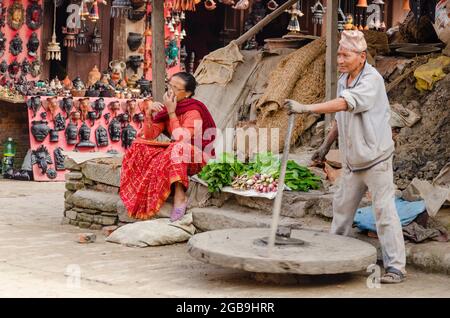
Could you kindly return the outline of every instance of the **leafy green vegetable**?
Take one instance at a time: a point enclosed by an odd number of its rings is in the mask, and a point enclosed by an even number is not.
[[[270,175],[275,179],[279,178],[280,166],[281,166],[280,159],[275,155],[270,152],[257,154],[253,160],[246,164],[241,162],[232,154],[228,153],[224,153],[216,159],[209,161],[199,174],[199,177],[208,183],[208,188],[209,192],[215,192],[226,186],[232,185],[233,179],[237,176],[245,174],[250,177],[256,174]],[[301,166],[292,160],[288,160],[285,179],[285,184],[294,191],[301,191],[306,192],[312,189],[318,189],[320,186],[320,177],[316,176],[306,167]]]
[[[209,161],[207,165],[203,167],[202,171],[199,173],[199,177],[208,183],[208,192],[214,192],[218,191],[225,186],[231,185],[233,178],[238,175],[244,172],[244,167],[243,163],[239,161],[234,155],[228,153],[224,153],[217,158]]]
[[[306,192],[312,189],[319,189],[321,180],[320,177],[316,176],[306,167],[301,166],[292,160],[287,161],[287,166],[285,180],[285,184],[290,188],[295,191],[301,191]]]

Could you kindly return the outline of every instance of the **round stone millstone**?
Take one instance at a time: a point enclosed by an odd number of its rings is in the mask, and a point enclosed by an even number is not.
[[[201,261],[225,267],[233,268],[258,273],[284,273],[314,275],[346,273],[364,270],[371,264],[375,264],[377,259],[376,249],[368,243],[353,238],[308,230],[292,230],[291,237],[305,241],[305,245],[275,245],[270,257],[268,257],[268,247],[260,240],[269,236],[270,228],[250,228],[248,229],[226,229],[206,232],[194,235],[188,242],[188,251],[190,255]]]

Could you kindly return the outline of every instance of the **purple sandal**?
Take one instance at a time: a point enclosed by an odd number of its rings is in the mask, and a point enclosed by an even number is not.
[[[176,208],[174,207],[171,213],[170,217],[170,221],[173,222],[174,222],[182,218],[185,214],[188,204],[187,202],[181,206]]]

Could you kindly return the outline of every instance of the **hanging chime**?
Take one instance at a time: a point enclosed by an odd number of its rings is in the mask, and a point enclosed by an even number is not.
[[[132,8],[131,3],[129,0],[113,0],[111,6],[111,17],[114,18],[124,17],[128,16],[128,15]]]
[[[380,6],[380,11],[379,19],[376,19],[375,26],[376,29],[379,30],[383,30],[383,32],[386,28],[386,26],[384,20],[384,6],[385,4],[383,0],[375,0],[371,3],[374,4],[376,4]]]
[[[90,43],[91,52],[96,53],[100,52],[102,48],[102,41],[101,37],[97,24],[96,24],[93,31],[92,39]]]
[[[183,39],[187,36],[186,35],[185,29],[182,29],[180,36],[181,39]]]
[[[82,21],[86,20],[89,15],[89,12],[87,4],[87,0],[82,0],[81,4],[80,15]]]
[[[347,21],[347,19],[344,13],[341,8],[341,0],[339,0],[338,9],[338,31],[341,32],[345,30],[344,24],[345,25]]]
[[[61,60],[61,50],[60,45],[57,41],[55,29],[56,29],[56,9],[57,5],[56,4],[56,0],[54,0],[54,13],[53,30],[53,34],[51,40],[48,44],[47,49],[46,59],[49,60]]]
[[[99,20],[99,12],[98,5],[97,1],[93,1],[92,5],[89,11],[89,20],[90,20],[95,23]]]
[[[367,0],[358,0],[358,2],[356,6],[359,8],[359,18],[358,29],[361,31],[365,29],[364,26],[365,9],[368,7]]]
[[[311,7],[311,10],[313,14],[313,18],[312,19],[314,24],[319,24],[319,25],[323,24],[323,17],[325,13],[326,9],[319,0],[317,0],[317,1],[313,7]]]
[[[65,34],[63,45],[66,47],[74,48],[77,44],[77,34],[79,33],[79,29],[73,28],[63,27],[62,29],[62,33]]]
[[[89,30],[88,29],[84,21],[81,22],[81,27],[76,37],[76,41],[77,45],[85,45],[87,41],[87,34]]]

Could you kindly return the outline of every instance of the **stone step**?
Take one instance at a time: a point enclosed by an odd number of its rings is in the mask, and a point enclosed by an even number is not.
[[[117,213],[117,204],[120,199],[119,195],[90,190],[77,190],[74,194],[70,196],[66,199],[66,203],[70,204],[74,206],[86,209],[98,210],[100,211]]]
[[[237,205],[225,205],[220,208],[216,207],[193,208],[189,211],[193,214],[193,222],[196,228],[200,231],[207,231],[231,228],[248,228],[252,227],[261,228],[265,228],[270,227],[272,220],[272,216],[270,215],[255,212]],[[284,226],[295,229],[307,227],[322,230],[327,222],[315,217],[294,218],[281,216],[279,223],[280,226]]]

